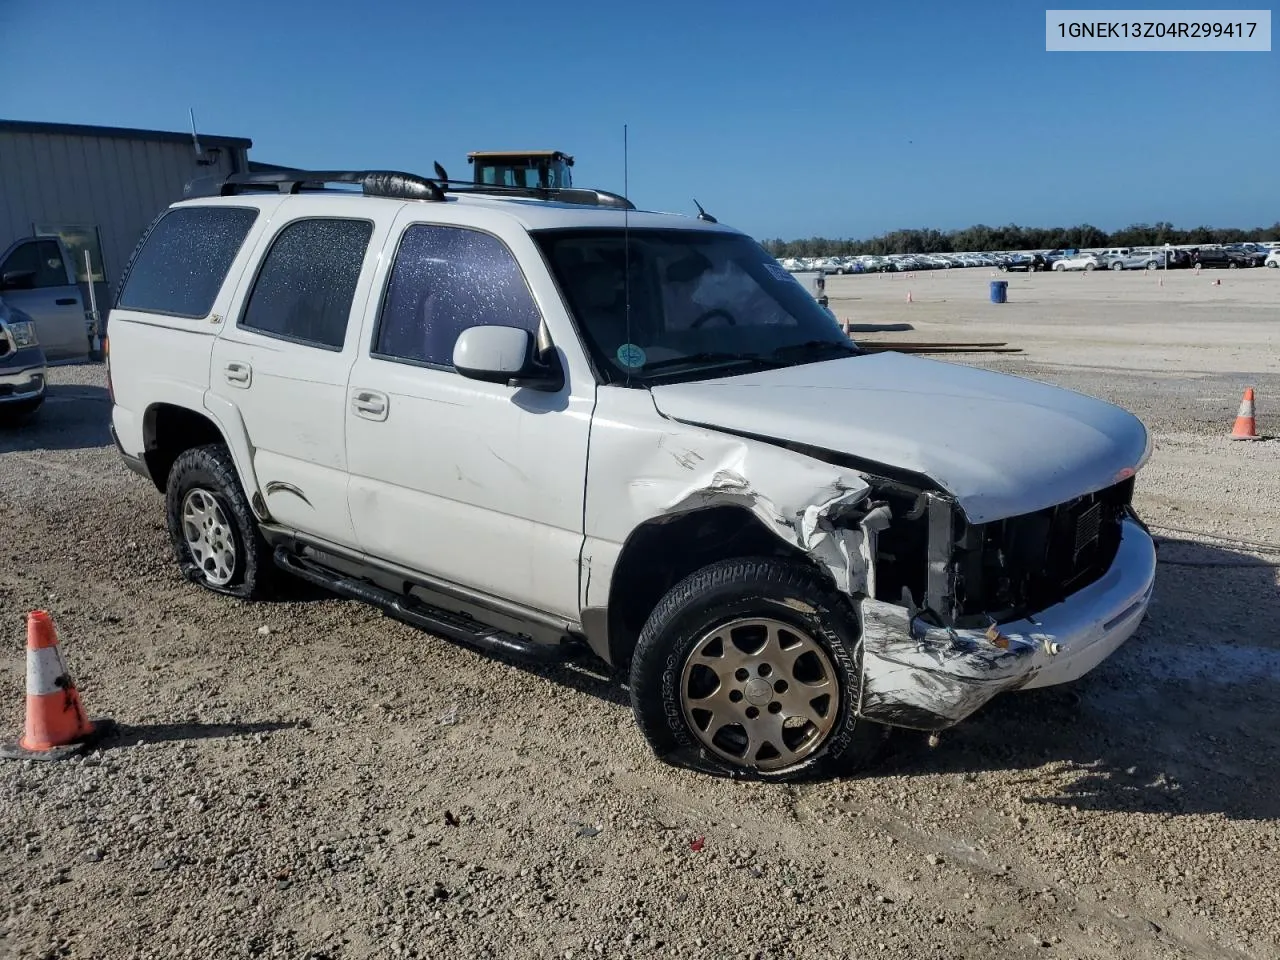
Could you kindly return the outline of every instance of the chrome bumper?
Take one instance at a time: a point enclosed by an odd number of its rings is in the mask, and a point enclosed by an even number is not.
[[[886,724],[931,730],[945,728],[967,717],[1001,691],[1046,686],[1072,681],[1096,667],[1136,631],[1148,608],[1155,580],[1156,556],[1153,540],[1136,521],[1123,520],[1121,542],[1111,568],[1097,581],[1033,617],[999,625],[995,642],[982,630],[947,630],[931,626],[916,618],[909,623],[906,609],[874,600],[863,600],[863,687],[860,714]]]
[[[0,404],[38,398],[43,395],[45,388],[45,367],[42,365],[23,369],[11,370],[0,367]]]

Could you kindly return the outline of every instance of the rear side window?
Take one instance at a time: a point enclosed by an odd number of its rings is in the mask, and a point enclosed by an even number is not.
[[[499,238],[477,230],[450,226],[412,225],[405,231],[394,261],[372,353],[383,358],[452,368],[453,347],[460,333],[471,326],[504,325],[521,328],[536,334],[542,318],[515,257]]]
[[[239,326],[284,339],[332,349],[343,348],[353,297],[374,225],[368,221],[344,219],[317,218],[293,221],[278,233],[264,261]]]
[[[116,305],[122,308],[192,318],[207,316],[234,260],[258,214],[256,208],[210,207],[178,207],[165,213],[153,226],[134,257]]]

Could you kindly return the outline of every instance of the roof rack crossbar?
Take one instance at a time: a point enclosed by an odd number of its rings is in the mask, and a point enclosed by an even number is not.
[[[432,180],[412,174],[396,171],[332,171],[282,170],[229,175],[212,185],[217,195],[230,196],[258,190],[273,190],[280,193],[296,194],[304,190],[323,189],[324,185],[341,183],[360,185],[364,195],[408,199],[439,201],[444,199],[442,188]]]

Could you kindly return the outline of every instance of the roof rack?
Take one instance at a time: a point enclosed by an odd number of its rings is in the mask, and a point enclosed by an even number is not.
[[[449,179],[437,163],[438,177],[428,178],[397,171],[313,171],[289,169],[233,174],[223,178],[204,178],[190,181],[183,192],[189,198],[209,196],[231,196],[260,191],[296,194],[306,190],[322,190],[328,184],[345,184],[360,185],[363,195],[439,202],[445,200],[445,193],[532,199],[634,210],[634,204],[621,195],[591,188],[549,188],[478,184],[471,181]]]
[[[294,195],[305,189],[323,189],[326,184],[340,183],[361,185],[364,196],[372,196],[439,201],[444,199],[442,188],[431,180],[411,174],[394,171],[329,171],[278,170],[229,175],[225,178],[190,182],[185,191],[188,196],[231,196],[259,190],[267,190]]]

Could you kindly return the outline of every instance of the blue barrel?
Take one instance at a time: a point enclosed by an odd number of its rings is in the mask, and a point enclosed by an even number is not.
[[[1007,302],[1007,290],[1008,282],[1003,280],[994,280],[990,282],[990,302],[995,303],[1003,303]]]

